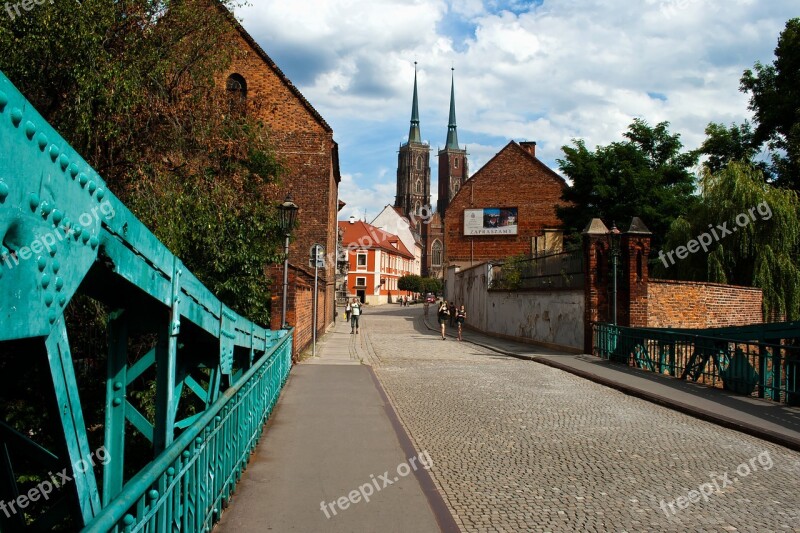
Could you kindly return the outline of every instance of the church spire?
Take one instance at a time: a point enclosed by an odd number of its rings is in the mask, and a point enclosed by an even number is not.
[[[446,149],[459,149],[457,136],[456,113],[455,108],[454,85],[454,68],[451,68],[451,88],[450,103],[449,118],[447,140],[446,145]]]
[[[421,143],[421,138],[419,124],[418,100],[417,93],[417,72],[416,67],[417,63],[415,60],[415,69],[414,84],[412,108],[411,122],[408,142],[412,142]]]

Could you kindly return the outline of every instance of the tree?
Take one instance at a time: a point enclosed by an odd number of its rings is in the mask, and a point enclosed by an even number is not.
[[[756,162],[755,158],[759,151],[753,140],[753,133],[750,123],[746,122],[740,125],[731,124],[730,128],[722,124],[712,122],[705,128],[706,139],[698,150],[698,154],[704,154],[708,156],[703,165],[710,173],[714,174],[724,169],[731,162],[742,162],[750,164],[766,173],[769,171],[765,162]]]
[[[400,277],[397,285],[399,290],[410,291],[410,292],[419,293],[423,292],[422,287],[422,279],[420,276],[411,274]]]
[[[443,289],[443,284],[441,280],[437,278],[429,277],[421,278],[421,292],[426,294],[429,293],[436,295],[441,293]]]
[[[674,219],[684,213],[694,202],[694,177],[690,169],[697,163],[698,154],[691,152],[683,152],[679,134],[671,134],[668,130],[669,125],[666,121],[652,127],[640,119],[635,119],[624,136],[627,140],[606,146],[598,146],[594,152],[588,150],[583,140],[573,140],[573,146],[563,146],[564,158],[558,160],[561,171],[573,182],[565,190],[561,198],[570,204],[556,209],[566,232],[573,235],[579,233],[592,218],[600,218],[607,222],[623,223],[635,216],[642,218],[654,234],[654,245],[658,245]]]
[[[685,216],[674,220],[654,271],[656,276],[669,278],[734,284],[761,288],[764,296],[763,310],[765,319],[783,317],[787,320],[797,320],[800,316],[800,268],[795,264],[800,242],[800,202],[795,191],[766,184],[760,171],[745,163],[732,162],[718,173],[704,172],[700,202]],[[698,249],[683,259],[676,260],[667,254],[693,240],[706,243],[702,250]]]
[[[750,94],[749,109],[754,112],[755,129],[753,133],[753,145],[759,147],[766,143],[771,152],[772,170],[777,176],[777,183],[800,191],[800,18],[794,18],[789,20],[779,38],[775,53],[776,59],[769,66],[756,61],[753,69],[744,71],[740,84],[740,90]]]

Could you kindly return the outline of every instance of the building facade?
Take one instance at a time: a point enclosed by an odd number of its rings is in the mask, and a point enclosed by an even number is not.
[[[391,206],[387,205],[371,223],[374,226],[386,232],[395,234],[399,237],[405,246],[414,256],[414,262],[410,273],[416,275],[421,275],[422,255],[422,241],[415,220],[406,218],[399,207]]]
[[[347,289],[349,295],[356,297],[363,303],[374,305],[396,302],[398,297],[414,297],[412,293],[398,289],[398,282],[401,277],[411,274],[414,263],[414,256],[405,246],[399,236],[384,231],[379,228],[365,222],[352,218],[348,221],[339,221],[339,227],[342,231],[342,244],[346,252],[348,260]]]

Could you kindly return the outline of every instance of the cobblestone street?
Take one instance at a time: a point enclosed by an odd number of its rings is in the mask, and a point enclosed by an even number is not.
[[[351,337],[351,351],[372,365],[418,450],[429,452],[433,462],[432,475],[461,529],[471,531],[800,531],[800,453],[672,411],[541,364],[506,357],[475,345],[442,338],[424,326],[421,307],[386,306],[368,309],[362,319],[361,335]]]

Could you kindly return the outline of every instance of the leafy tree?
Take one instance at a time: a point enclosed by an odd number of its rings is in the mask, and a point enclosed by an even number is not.
[[[678,217],[672,224],[654,271],[654,275],[667,278],[728,283],[762,288],[764,297],[764,315],[766,319],[781,317],[791,320],[800,319],[800,268],[795,264],[800,242],[800,203],[796,191],[774,187],[764,182],[762,173],[748,164],[733,162],[719,172],[704,171],[700,201],[685,217]],[[702,249],[698,249],[683,259],[667,256],[668,252],[687,245],[692,240],[709,243]]]
[[[418,293],[423,292],[422,287],[422,279],[419,275],[404,275],[398,279],[398,289]]]
[[[624,136],[626,140],[590,151],[583,140],[573,140],[573,146],[563,146],[564,158],[557,160],[561,170],[573,183],[564,190],[562,198],[571,204],[556,210],[566,232],[573,235],[579,233],[592,218],[600,218],[607,222],[621,223],[637,216],[643,219],[653,233],[655,246],[659,243],[674,219],[684,213],[694,202],[694,177],[691,171],[698,158],[697,153],[681,151],[683,147],[678,134],[670,134],[667,121],[652,127],[640,119],[635,119]]]
[[[702,165],[712,174],[721,171],[731,162],[744,162],[750,164],[766,173],[768,171],[767,166],[764,162],[758,162],[754,159],[758,153],[758,149],[754,142],[752,129],[750,123],[746,122],[740,125],[732,124],[729,128],[722,124],[712,122],[705,128],[706,139],[698,150],[698,154],[704,154],[708,156]]]
[[[441,279],[430,277],[422,277],[421,280],[421,288],[420,292],[425,294],[430,293],[436,295],[441,293],[443,289],[443,284]]]
[[[771,65],[765,65],[759,62],[755,63],[753,70],[746,70],[741,79],[740,90],[750,94],[749,108],[754,112],[755,129],[753,133],[753,146],[762,146],[765,142],[771,151],[773,170],[780,184],[800,191],[800,18],[794,18],[789,20],[779,38],[775,53],[776,58]]]

